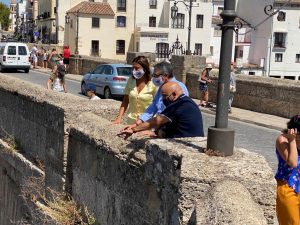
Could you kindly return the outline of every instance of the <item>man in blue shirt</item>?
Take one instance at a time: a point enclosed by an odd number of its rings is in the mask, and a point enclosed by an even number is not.
[[[164,104],[166,107],[161,113],[149,120],[135,127],[128,127],[121,131],[119,135],[125,135],[126,139],[134,133],[143,131],[151,129],[155,129],[160,137],[171,138],[189,137],[193,137],[204,136],[203,127],[203,122],[201,112],[199,108],[194,101],[187,96],[184,95],[183,91],[178,83],[174,82],[168,82],[162,85],[161,92]]]
[[[164,61],[159,63],[155,65],[154,70],[153,78],[152,79],[153,83],[157,86],[160,86],[152,102],[146,110],[140,117],[133,125],[129,126],[129,128],[133,128],[142,123],[150,119],[154,116],[160,113],[165,109],[165,105],[163,104],[161,92],[161,86],[166,83],[169,82],[174,82],[178,84],[181,88],[183,90],[183,94],[189,97],[189,93],[185,85],[181,82],[176,80],[176,79],[173,74],[173,69],[171,64],[167,62]]]

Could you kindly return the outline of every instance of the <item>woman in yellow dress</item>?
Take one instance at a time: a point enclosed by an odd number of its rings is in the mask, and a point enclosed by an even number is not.
[[[133,124],[139,117],[147,108],[151,103],[156,93],[157,89],[151,80],[151,76],[150,67],[149,63],[146,57],[142,56],[138,56],[132,61],[133,65],[133,75],[129,78],[126,86],[124,92],[124,96],[117,118],[112,122],[115,124],[121,123],[121,121],[127,109],[128,109],[127,114],[127,119],[126,124]]]

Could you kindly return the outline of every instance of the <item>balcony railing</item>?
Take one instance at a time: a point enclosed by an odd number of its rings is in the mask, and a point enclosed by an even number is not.
[[[274,43],[274,48],[286,48],[286,47],[285,43]]]

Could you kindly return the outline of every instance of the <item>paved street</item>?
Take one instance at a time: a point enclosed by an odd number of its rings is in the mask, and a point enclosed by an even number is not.
[[[235,130],[235,146],[244,148],[257,153],[263,154],[274,171],[277,165],[277,160],[275,154],[275,150],[274,145],[275,139],[280,132],[277,130],[263,127],[248,123],[232,120],[229,121],[229,126]],[[14,77],[40,85],[46,87],[46,83],[49,75],[35,71],[31,70],[29,74],[21,72],[14,72],[4,73],[6,75]],[[80,94],[80,83],[77,81],[67,80],[67,87],[69,92],[78,96],[85,97]],[[203,118],[204,122],[205,132],[207,132],[208,127],[214,125],[214,115],[203,112]]]

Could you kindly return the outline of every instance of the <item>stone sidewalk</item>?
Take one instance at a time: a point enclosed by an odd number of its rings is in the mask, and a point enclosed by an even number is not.
[[[271,115],[252,111],[238,108],[232,107],[232,112],[233,113],[229,114],[229,119],[231,119],[248,123],[254,124],[265,127],[278,130],[282,130],[282,129],[286,128],[286,124],[288,120],[288,119],[281,117]],[[66,74],[66,78],[71,80],[78,81],[80,82],[82,78],[82,75],[70,74]],[[207,108],[201,107],[201,111],[207,113],[211,114],[215,114],[215,109],[211,108]],[[43,68],[34,69],[34,71],[36,71],[50,74],[52,70]],[[195,99],[194,99],[197,104],[199,103],[199,100]]]

